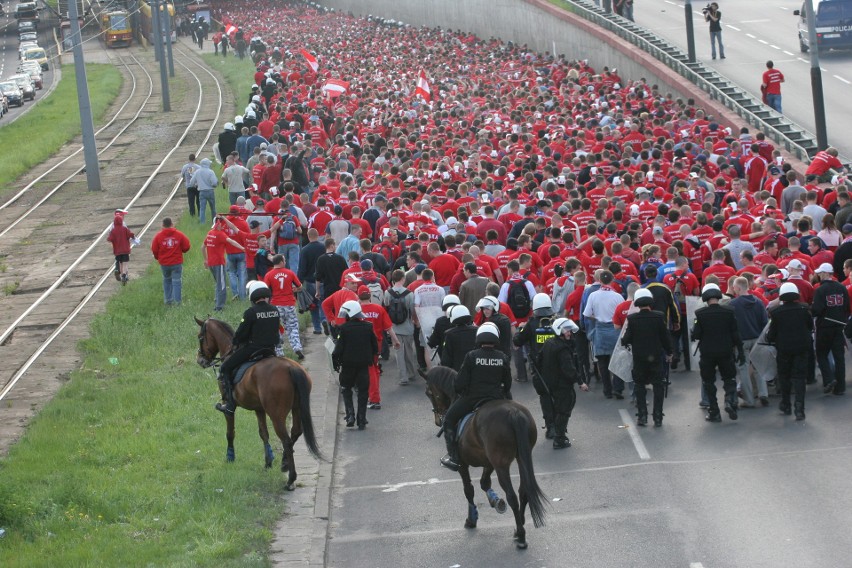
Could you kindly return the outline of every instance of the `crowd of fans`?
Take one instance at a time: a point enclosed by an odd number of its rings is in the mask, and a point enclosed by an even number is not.
[[[257,64],[252,91],[239,103],[248,105],[224,130],[217,141],[232,204],[229,214],[218,218],[204,247],[223,249],[217,260],[229,269],[232,295],[244,299],[246,279],[267,279],[267,271],[288,271],[286,292],[272,299],[310,311],[317,335],[326,321],[334,325],[343,302],[358,298],[372,315],[377,335],[398,348],[401,384],[413,380],[414,367],[426,367],[415,307],[461,305],[481,323],[484,296],[499,302],[488,314],[503,312],[517,329],[530,317],[538,294],[547,294],[554,316],[568,316],[581,327],[578,338],[596,322],[621,327],[639,287],[652,289],[677,344],[671,369],[689,365],[686,296],[699,296],[706,284],[716,284],[726,298],[753,296],[763,312],[777,300],[782,283],[794,283],[804,304],[814,301],[814,284],[827,276],[852,287],[852,205],[836,150],[821,151],[805,171],[797,171],[762,133],[723,126],[691,98],[674,96],[642,78],[622,78],[614,68],[595,69],[588,61],[537,53],[524,46],[442,29],[418,28],[374,17],[358,17],[304,4],[234,1],[214,4],[214,17],[253,39],[251,56]],[[592,355],[579,366],[604,381],[604,395],[620,397],[624,384],[605,368],[612,350],[590,336]],[[817,358],[826,385],[841,395],[845,386],[835,372],[846,364],[818,345],[807,371],[812,382]],[[768,404],[765,384],[752,388],[747,362],[740,379],[746,405]],[[589,309],[589,295],[602,286],[623,296],[623,304]],[[526,380],[525,348],[506,345],[515,361],[515,379]],[[389,290],[414,292],[404,315],[388,316],[400,303]],[[224,305],[225,272],[217,277],[217,309]],[[379,406],[378,367],[369,403]],[[292,328],[288,334],[294,349],[302,347]],[[742,339],[756,340],[750,328]]]

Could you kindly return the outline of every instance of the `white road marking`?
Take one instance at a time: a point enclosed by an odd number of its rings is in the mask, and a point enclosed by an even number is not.
[[[678,5],[677,3],[670,0],[666,0],[666,3],[673,5]]]
[[[624,424],[628,426],[627,430],[641,460],[650,460],[650,455],[641,438],[635,424],[626,409],[620,409],[619,413]]]
[[[833,75],[833,77],[839,80],[848,85],[851,84],[852,84],[852,82],[849,81],[837,75]]]
[[[780,47],[779,47],[775,45],[771,45],[770,43],[770,47],[774,48],[772,49],[780,50]]]
[[[431,478],[425,481],[418,481],[404,482],[396,484],[387,484],[383,486],[382,492],[398,492],[400,488],[408,486],[415,486],[430,485],[440,483],[440,480],[436,478]]]
[[[794,56],[794,54],[788,51],[784,50],[783,53],[789,56]]]
[[[691,567],[689,568],[703,568],[703,564],[700,562],[691,562],[689,566]]]
[[[789,9],[789,8],[781,6],[779,8],[783,10],[788,11]]]
[[[772,21],[769,19],[758,19],[754,20],[740,21],[739,23],[745,24],[750,23],[759,23]]]
[[[767,41],[760,39],[758,39],[758,43],[759,42],[765,45],[769,45]]]
[[[731,25],[727,24],[726,23],[726,27],[727,27],[735,31],[741,31],[741,29]]]
[[[797,57],[798,60],[802,62],[809,63],[809,61],[803,58],[799,57]]]
[[[754,39],[756,39],[756,36],[753,35],[749,33],[746,33],[747,37]]]

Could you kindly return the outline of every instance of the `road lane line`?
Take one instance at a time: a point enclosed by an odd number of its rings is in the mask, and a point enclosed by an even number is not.
[[[772,20],[768,19],[758,19],[756,20],[739,21],[739,23],[743,24],[752,23],[758,23],[769,22]]]
[[[691,562],[689,566],[691,568],[704,568],[702,563],[700,562]]]
[[[799,57],[797,57],[798,60],[805,63],[809,63],[809,61],[803,58]]]
[[[753,35],[749,33],[746,33],[747,37],[754,39],[756,39],[756,36]]]
[[[852,82],[849,81],[837,75],[834,75],[832,76],[839,80],[848,85],[851,84],[852,84]]]
[[[650,460],[650,455],[640,436],[636,425],[633,421],[626,409],[620,409],[619,412],[623,422],[627,427],[628,433],[639,455],[640,459],[645,460]]]
[[[769,45],[767,41],[760,39],[758,39],[758,43],[759,42],[765,45]]]
[[[770,47],[774,48],[772,49],[780,50],[780,47],[779,47],[775,45],[771,45],[770,43]]]
[[[794,56],[794,54],[788,51],[784,50],[783,53],[789,56]]]
[[[731,25],[727,24],[726,23],[726,27],[727,27],[735,31],[741,31],[741,29]]]

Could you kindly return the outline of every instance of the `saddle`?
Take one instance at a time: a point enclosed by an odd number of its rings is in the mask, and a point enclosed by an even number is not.
[[[275,353],[274,348],[262,348],[252,354],[247,361],[242,364],[237,368],[231,381],[232,386],[237,386],[248,370],[257,363],[265,359],[276,356]]]
[[[457,428],[456,439],[461,439],[461,437],[467,424],[477,412],[478,408],[473,411],[473,412],[469,413],[462,418],[459,422]]]

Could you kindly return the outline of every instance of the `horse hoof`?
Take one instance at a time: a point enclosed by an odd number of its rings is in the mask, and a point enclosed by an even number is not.
[[[465,528],[472,529],[477,527],[477,522],[472,521],[468,518],[465,522]]]
[[[266,463],[265,461],[265,467],[266,469],[270,469],[272,466],[272,462],[267,461]]]
[[[516,546],[517,548],[522,550],[527,549],[528,545],[525,541],[523,542],[516,542]]]
[[[504,499],[500,498],[502,499],[499,499],[494,507],[499,514],[504,514],[507,510],[507,505]]]
[[[284,488],[288,491],[294,491],[295,489],[295,485],[293,484],[287,484]]]
[[[235,461],[235,452],[232,450],[228,450],[226,453],[226,461],[230,463]]]

